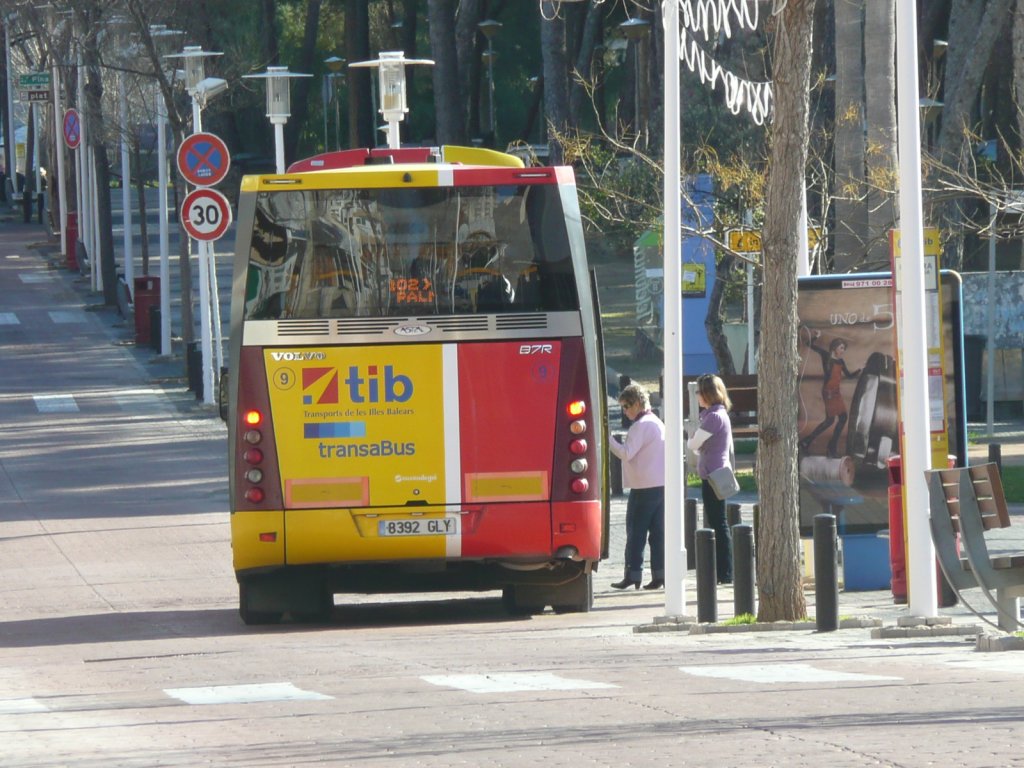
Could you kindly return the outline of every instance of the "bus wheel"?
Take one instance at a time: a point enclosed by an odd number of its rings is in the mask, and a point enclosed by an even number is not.
[[[558,588],[552,602],[552,609],[558,614],[588,612],[593,608],[593,582],[591,573],[585,573],[567,584]]]
[[[327,586],[326,580],[321,578],[310,585],[311,599],[302,599],[302,607],[292,609],[290,613],[293,620],[298,623],[325,624],[331,620],[334,606],[333,593]],[[309,605],[311,600],[315,601],[313,605]]]
[[[543,605],[525,605],[519,602],[516,587],[511,585],[503,588],[502,597],[502,602],[503,606],[508,613],[513,616],[530,616],[539,613],[543,611]]]
[[[239,611],[242,621],[249,626],[257,625],[278,624],[282,620],[283,611],[255,610],[251,607],[252,602],[251,587],[243,580],[239,585]]]

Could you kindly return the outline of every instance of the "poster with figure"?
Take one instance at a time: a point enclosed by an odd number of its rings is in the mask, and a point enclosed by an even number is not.
[[[798,456],[800,485],[800,535],[811,536],[814,516],[821,513],[835,514],[840,534],[877,532],[888,528],[889,457],[900,454],[896,334],[892,282],[889,273],[810,277],[799,280]],[[966,457],[966,418],[964,414],[960,277],[953,272],[942,273],[943,384],[941,397],[949,448],[961,465]]]

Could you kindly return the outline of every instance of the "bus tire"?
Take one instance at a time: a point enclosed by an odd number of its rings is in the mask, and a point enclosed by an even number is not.
[[[239,613],[242,620],[247,626],[275,624],[280,623],[283,613],[278,611],[256,610],[251,608],[251,598],[249,586],[244,581],[239,583]]]
[[[517,593],[516,587],[512,585],[508,585],[503,588],[502,595],[502,604],[508,614],[512,616],[531,616],[543,611],[544,605],[526,605],[520,602]]]
[[[583,613],[590,612],[593,606],[593,581],[591,573],[585,573],[567,584],[558,588],[552,607],[556,614],[575,613]]]

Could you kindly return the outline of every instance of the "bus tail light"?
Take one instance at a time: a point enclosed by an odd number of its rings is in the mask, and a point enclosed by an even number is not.
[[[274,419],[271,411],[263,348],[243,346],[239,366],[247,375],[238,377],[235,410],[237,417],[232,466],[232,511],[283,509],[283,499],[279,474],[276,442],[274,438]]]
[[[262,488],[258,487],[251,487],[246,490],[244,494],[245,499],[255,504],[261,503],[265,498],[265,494]]]
[[[552,501],[593,501],[600,491],[601,461],[596,447],[600,440],[599,435],[600,424],[595,424],[594,418],[585,417],[594,405],[592,388],[588,376],[587,358],[582,338],[564,339],[561,345],[560,376],[558,398],[562,415],[556,428],[555,458],[552,481]],[[597,411],[596,421],[600,422],[600,411]]]
[[[587,409],[585,401],[581,400],[574,400],[568,404],[567,409],[568,414],[572,417],[575,418],[579,417],[585,414]]]

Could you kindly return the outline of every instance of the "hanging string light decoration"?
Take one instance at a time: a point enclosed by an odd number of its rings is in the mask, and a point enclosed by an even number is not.
[[[758,0],[665,0],[680,3],[680,58],[690,71],[698,75],[702,83],[711,88],[721,87],[727,108],[734,114],[746,111],[755,124],[761,125],[770,117],[772,108],[772,88],[770,82],[748,80],[726,69],[702,48],[698,36],[707,44],[721,35],[731,39],[734,25],[740,30],[756,30],[759,21]]]

